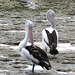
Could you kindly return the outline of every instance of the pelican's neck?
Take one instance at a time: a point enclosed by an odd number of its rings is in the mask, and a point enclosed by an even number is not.
[[[51,28],[56,29],[57,29],[56,26],[56,22],[54,16],[51,16],[50,18],[49,14],[47,14],[47,18],[48,20],[51,24]]]
[[[24,48],[25,48],[27,44],[29,37],[28,32],[26,30],[26,34],[24,39],[20,42],[19,47],[19,51],[21,51],[23,47]]]

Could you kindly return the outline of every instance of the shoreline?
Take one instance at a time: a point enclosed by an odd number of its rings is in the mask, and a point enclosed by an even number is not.
[[[75,52],[75,44],[71,45],[70,43],[59,43],[57,47],[57,48],[60,54],[61,53],[69,53],[72,52],[70,53]],[[4,49],[3,48],[5,49],[18,50],[18,46],[12,45],[0,44],[0,48]],[[34,45],[36,45],[43,49],[44,49],[43,43],[41,42],[34,42]],[[30,45],[30,43],[27,43],[27,45]]]

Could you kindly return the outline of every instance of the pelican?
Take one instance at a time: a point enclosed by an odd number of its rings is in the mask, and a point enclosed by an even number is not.
[[[34,46],[33,37],[32,29],[34,26],[33,22],[29,20],[28,19],[25,23],[26,33],[25,38],[20,42],[19,46],[19,50],[20,54],[23,58],[24,59],[28,61],[33,64],[33,66],[31,71],[33,74],[34,70],[35,64],[39,65],[44,68],[44,66],[47,70],[51,69],[51,64],[50,66],[49,60],[47,55],[42,49],[35,45]],[[31,44],[31,45],[28,46],[27,43],[29,39]]]
[[[47,11],[47,18],[50,23],[51,23],[51,27],[46,28],[42,30],[42,40],[44,44],[46,51],[48,50],[50,53],[51,54],[55,56],[56,54],[60,54],[59,53],[57,49],[58,39],[58,32],[56,26],[55,16],[55,12],[54,11],[50,9],[50,10]]]

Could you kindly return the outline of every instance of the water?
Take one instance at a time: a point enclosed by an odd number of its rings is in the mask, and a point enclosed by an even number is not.
[[[75,72],[58,72],[59,74],[68,75],[69,74],[70,75],[75,74]]]
[[[43,71],[43,68],[40,66],[36,65],[35,68],[35,70],[42,71]],[[26,70],[32,70],[32,66],[31,65],[27,65],[27,68],[23,69]]]

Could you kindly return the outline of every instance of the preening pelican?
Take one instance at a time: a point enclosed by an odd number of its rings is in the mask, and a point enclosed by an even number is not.
[[[51,69],[51,64],[50,66],[49,60],[47,55],[42,49],[35,45],[34,46],[33,37],[32,29],[34,26],[33,22],[29,20],[28,19],[25,23],[26,33],[25,38],[20,42],[19,47],[19,51],[21,56],[26,60],[33,64],[33,67],[31,72],[35,72],[34,71],[35,64],[42,66],[40,67],[44,67],[48,70]],[[31,44],[30,46],[27,46],[27,43],[29,39]]]
[[[52,10],[48,10],[47,13],[47,18],[50,23],[51,23],[51,27],[46,28],[42,30],[42,39],[45,46],[45,49],[48,50],[49,50],[50,54],[55,55],[59,53],[57,49],[58,39],[58,34],[56,26],[55,15],[54,11]]]

